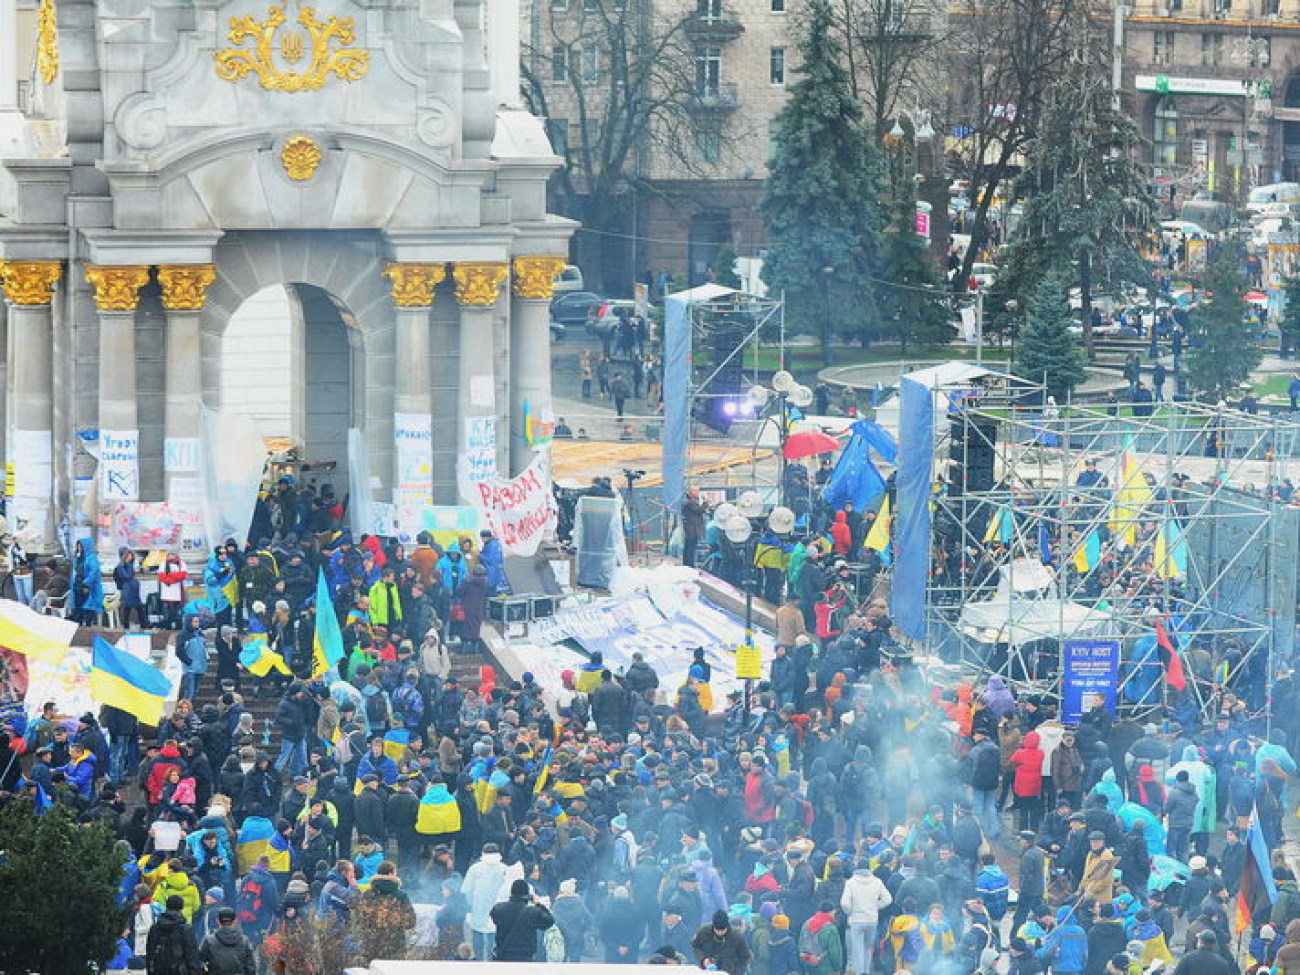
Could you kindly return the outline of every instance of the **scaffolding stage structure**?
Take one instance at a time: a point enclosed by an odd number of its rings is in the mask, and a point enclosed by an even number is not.
[[[1218,708],[1227,690],[1264,718],[1276,669],[1292,659],[1295,641],[1297,548],[1300,544],[1300,507],[1288,498],[1287,480],[1300,474],[1300,423],[1189,403],[1155,404],[1151,416],[1116,416],[1106,406],[1056,405],[1037,386],[1006,374],[987,373],[935,388],[935,456],[931,571],[926,594],[927,642],[943,659],[975,667],[1051,694],[1060,694],[1063,650],[1071,640],[1115,641],[1121,656],[1118,704],[1135,717],[1166,705],[1174,714]],[[1160,628],[1177,650],[1187,676],[1186,691],[1174,692],[1164,681]]]

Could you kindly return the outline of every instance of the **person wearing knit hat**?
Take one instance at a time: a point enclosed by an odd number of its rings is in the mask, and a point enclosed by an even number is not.
[[[790,927],[790,921],[789,917],[783,914],[775,914],[771,919],[772,927],[777,930],[788,931]]]
[[[548,908],[533,897],[531,888],[527,881],[520,878],[511,883],[509,900],[494,905],[489,915],[497,933],[492,958],[497,961],[529,962],[534,961],[539,933],[553,926],[555,922]]]

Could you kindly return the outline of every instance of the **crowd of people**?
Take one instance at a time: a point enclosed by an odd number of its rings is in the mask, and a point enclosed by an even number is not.
[[[11,755],[0,785],[11,801],[58,802],[115,830],[129,862],[122,967],[145,967],[152,975],[251,972],[281,960],[304,924],[368,925],[380,956],[400,957],[418,943],[434,957],[469,960],[692,964],[737,975],[992,975],[1136,975],[1162,963],[1181,975],[1221,975],[1268,966],[1281,975],[1300,973],[1300,893],[1283,851],[1295,742],[1295,686],[1288,671],[1277,674],[1268,708],[1248,708],[1239,687],[1217,684],[1208,709],[1146,707],[1142,720],[1094,702],[1076,723],[1062,721],[1056,696],[922,666],[894,643],[881,606],[849,596],[831,616],[818,608],[835,584],[820,563],[863,537],[863,522],[844,518],[802,548],[802,579],[776,613],[776,654],[754,694],[713,695],[716,678],[701,652],[682,685],[670,687],[650,654],[615,672],[597,655],[553,688],[482,665],[474,679],[458,678],[443,635],[500,581],[495,539],[440,553],[426,537],[409,553],[371,538],[215,550],[205,569],[206,594],[179,605],[174,652],[188,672],[181,701],[156,731],[115,708],[67,717],[53,700],[29,722],[11,715],[0,729],[0,754]],[[292,673],[252,678],[230,651],[263,626]],[[335,612],[348,649],[338,667],[320,671],[311,654],[314,614]],[[1257,833],[1278,895],[1270,902],[1251,887],[1248,918],[1235,906]],[[249,695],[274,698],[273,735],[256,726]],[[327,579],[333,606],[314,606],[317,571]],[[184,593],[182,564],[162,566]],[[215,681],[193,662],[217,657]],[[72,579],[89,578],[82,550]],[[481,650],[464,629],[460,650]]]

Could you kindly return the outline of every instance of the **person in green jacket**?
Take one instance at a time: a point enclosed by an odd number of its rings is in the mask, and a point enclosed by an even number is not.
[[[379,580],[369,588],[369,603],[370,621],[373,626],[382,626],[391,631],[400,630],[404,618],[401,598],[394,569],[390,567],[385,567]]]
[[[833,913],[834,905],[827,901],[822,901],[818,910],[802,927],[798,944],[799,953],[806,975],[837,975],[843,971],[844,965],[843,946]]]

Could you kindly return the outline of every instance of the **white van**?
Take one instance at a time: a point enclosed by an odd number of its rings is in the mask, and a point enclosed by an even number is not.
[[[561,293],[584,290],[584,281],[582,271],[576,265],[566,265],[562,271],[554,278],[553,289],[554,293]]]
[[[1277,203],[1295,203],[1300,202],[1300,183],[1290,182],[1284,182],[1259,186],[1249,192],[1246,209],[1253,212],[1261,212],[1268,204]]]

